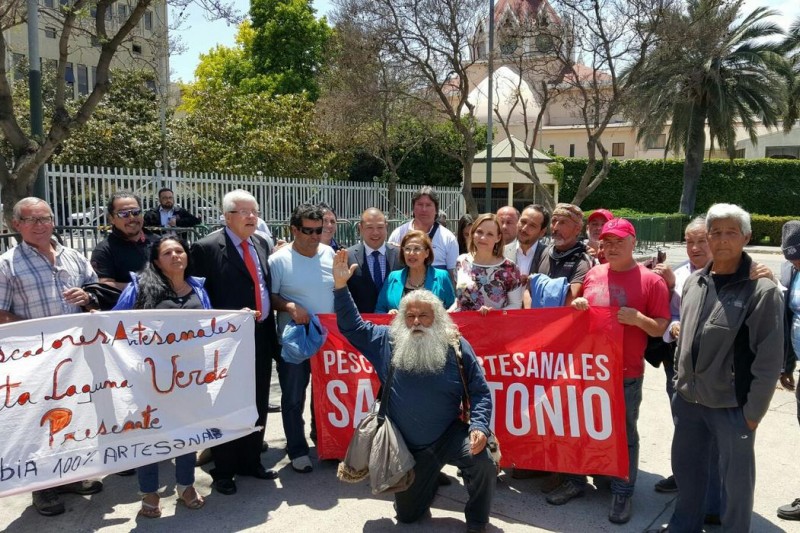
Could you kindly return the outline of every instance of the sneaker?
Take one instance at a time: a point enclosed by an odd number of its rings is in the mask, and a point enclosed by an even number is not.
[[[61,514],[65,512],[64,505],[55,489],[47,489],[39,491],[34,491],[32,494],[32,498],[33,504],[39,514],[46,516],[53,516]]]
[[[679,491],[676,483],[674,475],[668,477],[657,482],[654,486],[655,491],[663,493],[670,493]]]
[[[800,498],[796,499],[790,504],[782,506],[777,509],[777,517],[787,520],[800,520]]]
[[[55,487],[57,493],[62,494],[69,493],[81,495],[90,495],[98,493],[103,490],[103,483],[98,480],[83,480]]]
[[[632,498],[629,496],[617,494],[613,495],[611,508],[609,512],[608,518],[612,523],[621,524],[627,523],[631,519]]]
[[[560,486],[553,490],[546,498],[547,502],[554,505],[562,505],[574,498],[580,497],[584,495],[584,488],[579,486],[576,482],[568,480],[563,482]]]
[[[312,472],[313,468],[310,458],[306,455],[292,459],[291,464],[292,469],[296,472],[301,473],[308,473]]]

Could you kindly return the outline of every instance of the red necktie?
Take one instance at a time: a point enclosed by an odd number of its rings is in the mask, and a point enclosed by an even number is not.
[[[260,284],[257,269],[249,251],[249,245],[248,241],[244,240],[240,243],[243,250],[243,257],[245,265],[254,284],[256,308],[260,314],[263,310],[263,306],[261,297]]]

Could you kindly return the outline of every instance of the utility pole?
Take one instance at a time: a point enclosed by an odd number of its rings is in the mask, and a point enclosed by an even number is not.
[[[27,0],[27,21],[29,64],[29,94],[30,102],[31,134],[39,143],[43,142],[43,115],[42,92],[42,80],[38,30],[38,0]],[[37,177],[35,181],[33,195],[49,203],[47,192],[47,186],[44,173],[44,166],[40,166],[37,172]]]
[[[492,190],[491,186],[492,178],[492,158],[493,130],[493,81],[494,69],[493,63],[494,43],[494,25],[495,21],[494,12],[494,0],[489,0],[489,21],[488,44],[489,49],[488,54],[488,98],[487,143],[486,178],[485,212],[489,213],[493,212],[492,205]]]

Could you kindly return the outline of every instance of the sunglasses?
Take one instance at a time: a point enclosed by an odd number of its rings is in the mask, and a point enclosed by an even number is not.
[[[305,235],[310,235],[314,234],[319,235],[323,232],[323,228],[321,227],[313,228],[302,226],[296,228]]]
[[[114,215],[121,218],[137,217],[141,215],[142,211],[141,209],[130,209],[128,210],[123,210],[119,211]]]

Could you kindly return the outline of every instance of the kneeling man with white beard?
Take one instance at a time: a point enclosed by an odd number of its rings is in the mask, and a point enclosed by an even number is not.
[[[487,525],[496,482],[496,467],[486,446],[492,408],[490,392],[481,367],[470,344],[462,338],[437,296],[426,290],[413,290],[402,298],[398,312],[390,326],[379,326],[362,319],[348,291],[347,282],[357,265],[348,268],[346,252],[339,250],[334,261],[334,301],[339,331],[373,364],[382,384],[388,376],[390,365],[394,365],[395,371],[389,394],[388,415],[402,435],[416,462],[414,482],[408,490],[394,494],[398,522],[408,523],[417,521],[428,512],[437,489],[437,476],[445,464],[455,465],[461,470],[469,496],[465,509],[467,532],[483,532]],[[455,349],[459,342],[471,409],[470,426],[459,419],[464,391]]]

